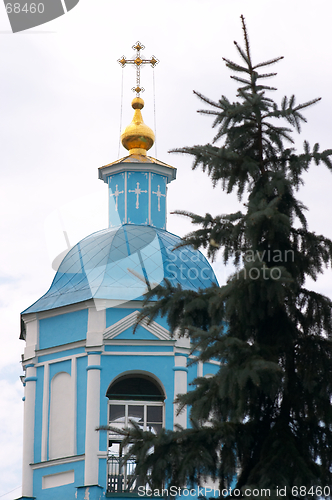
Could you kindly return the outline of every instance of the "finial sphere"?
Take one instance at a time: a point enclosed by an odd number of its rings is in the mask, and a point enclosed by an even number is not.
[[[135,97],[132,102],[131,105],[133,109],[142,109],[144,106],[144,101],[143,99],[139,97]]]

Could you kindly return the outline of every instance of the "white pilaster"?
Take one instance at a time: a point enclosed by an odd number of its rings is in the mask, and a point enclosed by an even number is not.
[[[25,389],[24,413],[23,434],[23,456],[22,479],[22,496],[31,497],[33,496],[33,471],[30,465],[34,462],[34,433],[35,411],[36,381],[36,369],[32,363],[26,366]]]
[[[99,440],[99,433],[95,430],[99,426],[100,418],[100,361],[101,357],[99,353],[89,353],[87,371],[87,397],[86,420],[85,458],[85,485],[98,485],[98,462]]]
[[[103,333],[106,327],[106,310],[104,309],[98,310],[94,307],[90,307],[88,314],[88,323],[87,338],[86,347],[101,347],[103,343]]]
[[[47,361],[44,366],[44,373],[43,394],[43,398],[42,431],[42,441],[41,458],[42,462],[47,460],[47,443],[48,431],[49,397],[49,364]]]
[[[183,394],[187,392],[187,371],[188,373],[187,364],[187,359],[185,355],[181,355],[180,353],[176,353],[174,359],[175,365],[173,369],[174,371],[174,395],[175,397],[180,394]],[[187,428],[187,408],[185,407],[179,415],[177,415],[178,405],[174,403],[174,428],[176,424],[183,426],[183,428]]]
[[[72,394],[73,396],[72,401],[73,409],[72,407],[73,421],[73,431],[74,429],[73,438],[73,454],[75,455],[77,452],[77,358],[73,357],[71,361],[71,372],[72,390]]]

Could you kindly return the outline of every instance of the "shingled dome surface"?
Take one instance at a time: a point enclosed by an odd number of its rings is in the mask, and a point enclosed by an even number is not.
[[[24,314],[48,310],[85,301],[91,299],[99,299],[123,301],[142,300],[148,286],[152,288],[161,283],[166,277],[174,287],[179,283],[184,289],[195,290],[206,288],[218,282],[209,263],[202,253],[189,247],[174,249],[181,242],[180,238],[164,230],[147,226],[127,224],[119,227],[103,230],[92,234],[81,241],[70,250],[64,258],[47,293],[26,310]]]

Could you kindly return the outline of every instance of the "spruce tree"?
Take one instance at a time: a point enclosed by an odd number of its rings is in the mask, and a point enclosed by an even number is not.
[[[332,241],[309,230],[305,215],[306,208],[295,196],[303,181],[303,175],[311,164],[323,164],[332,171],[331,150],[320,152],[317,143],[312,149],[306,141],[303,152],[297,153],[293,146],[292,131],[300,132],[301,123],[307,121],[301,111],[316,103],[318,98],[297,106],[294,97],[284,97],[280,106],[268,96],[275,89],[262,82],[276,74],[260,70],[279,62],[280,57],[254,65],[252,60],[245,20],[241,17],[244,39],[244,48],[234,42],[240,59],[239,63],[224,59],[227,67],[234,73],[231,77],[239,86],[235,103],[223,95],[217,103],[196,92],[197,96],[211,108],[199,112],[216,117],[213,124],[217,131],[212,143],[174,150],[194,157],[193,169],[201,167],[210,177],[214,186],[220,186],[228,193],[237,192],[242,211],[216,216],[181,212],[198,228],[183,238],[183,244],[205,249],[212,261],[220,251],[225,263],[233,262],[238,268],[225,284],[196,292],[173,287],[167,281],[149,292],[140,317],[156,318],[160,314],[167,317],[172,332],[185,336],[190,335],[193,351],[201,361],[216,359],[220,361],[219,373],[210,378],[197,378],[192,391],[178,397],[179,404],[190,407],[191,429],[164,430],[157,436],[136,428],[124,432],[126,441],[133,443],[131,451],[138,459],[137,471],[155,487],[204,483],[204,476],[212,476],[223,490],[235,482],[237,488],[270,488],[272,498],[278,488],[287,488],[287,497],[316,498],[329,492],[318,487],[332,487],[332,347],[331,299],[306,288],[307,277],[315,279],[332,261]]]

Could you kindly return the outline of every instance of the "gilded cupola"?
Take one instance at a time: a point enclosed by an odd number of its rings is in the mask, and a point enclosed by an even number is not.
[[[124,147],[128,150],[130,155],[137,154],[146,155],[146,152],[151,148],[154,143],[155,138],[154,131],[144,123],[141,110],[144,106],[144,102],[142,98],[138,97],[135,97],[131,104],[134,111],[134,115],[131,123],[126,127],[121,136],[121,141]]]

